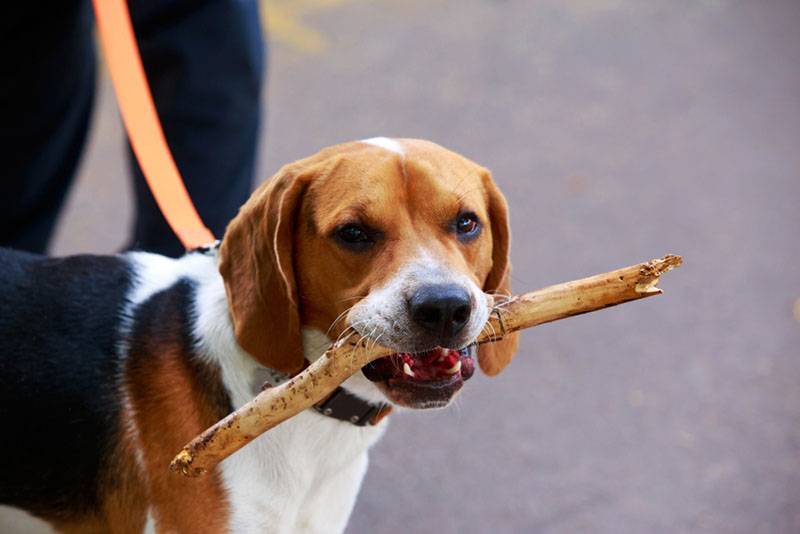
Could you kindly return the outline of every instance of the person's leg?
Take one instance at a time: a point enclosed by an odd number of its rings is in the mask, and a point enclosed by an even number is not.
[[[53,3],[15,2],[4,8],[0,28],[0,44],[2,67],[0,71],[0,100],[3,112],[0,128],[0,245],[44,253],[85,142],[95,89],[95,57],[93,39],[93,19],[90,2],[61,0]]]
[[[260,95],[262,83],[264,48],[256,0],[214,0],[202,2],[195,0],[135,0],[130,3],[133,20],[144,64],[168,144],[200,216],[216,237],[221,237],[226,225],[249,195],[252,184],[260,119]],[[184,251],[159,211],[135,161],[131,157],[137,201],[136,218],[131,247],[176,256]]]

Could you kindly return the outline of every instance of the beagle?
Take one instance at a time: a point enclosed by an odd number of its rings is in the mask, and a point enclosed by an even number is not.
[[[486,169],[428,140],[376,138],[335,146],[288,165],[257,189],[228,227],[220,245],[189,253],[177,260],[138,251],[111,256],[44,257],[0,249],[0,408],[3,436],[0,440],[0,503],[28,511],[61,532],[100,533],[169,532],[186,533],[341,532],[345,527],[367,467],[367,452],[386,429],[386,404],[410,408],[437,408],[447,405],[474,371],[475,359],[487,374],[496,374],[513,358],[516,336],[477,349],[473,343],[488,317],[494,294],[509,291],[509,234],[506,202]],[[398,352],[370,364],[345,382],[335,396],[266,433],[199,479],[185,479],[167,470],[172,457],[191,438],[253,397],[263,385],[275,385],[301,369],[350,328]]]

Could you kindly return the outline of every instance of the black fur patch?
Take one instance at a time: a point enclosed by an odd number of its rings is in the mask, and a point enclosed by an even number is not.
[[[98,480],[105,457],[114,447],[120,409],[117,382],[119,333],[122,312],[131,282],[131,267],[123,258],[112,256],[76,256],[64,258],[50,258],[0,249],[0,423],[4,426],[0,443],[0,502],[45,515],[69,518],[89,511],[98,504]]]
[[[137,306],[129,325],[127,358],[123,361],[119,353],[123,315],[134,274],[130,262],[119,256],[75,256],[63,258],[48,258],[0,248],[0,424],[4,425],[0,443],[0,503],[15,506],[47,518],[70,519],[97,512],[105,492],[122,482],[115,471],[121,408],[120,383],[127,376],[139,375],[143,384],[153,372],[152,365],[163,347],[179,347],[186,358],[185,365],[205,398],[221,418],[232,410],[231,402],[221,380],[218,368],[193,355],[196,342],[192,334],[195,283],[183,278]]]

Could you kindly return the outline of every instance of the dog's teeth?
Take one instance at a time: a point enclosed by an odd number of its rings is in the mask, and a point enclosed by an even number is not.
[[[414,377],[415,375],[410,366],[408,363],[404,363],[403,368],[404,373],[410,377]]]
[[[461,368],[461,360],[458,360],[452,367],[444,371],[448,374],[452,375],[457,373],[460,372]]]

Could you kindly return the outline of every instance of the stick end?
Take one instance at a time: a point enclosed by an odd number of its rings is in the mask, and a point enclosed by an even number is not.
[[[680,255],[668,254],[659,259],[654,259],[642,265],[639,274],[639,279],[635,287],[635,291],[642,296],[651,296],[661,294],[664,292],[656,286],[660,281],[660,276],[682,265],[683,259]]]
[[[637,293],[643,296],[653,296],[663,294],[663,290],[657,287],[646,284],[637,284],[636,289],[635,287]],[[650,283],[656,284],[660,281],[657,279]]]
[[[187,449],[183,449],[172,461],[170,464],[170,471],[181,474],[188,477],[196,477],[202,475],[207,471],[204,468],[192,467],[194,457]]]
[[[683,264],[683,260],[682,256],[673,254],[666,254],[663,258],[651,260],[650,264],[655,274],[659,275],[679,267]]]

